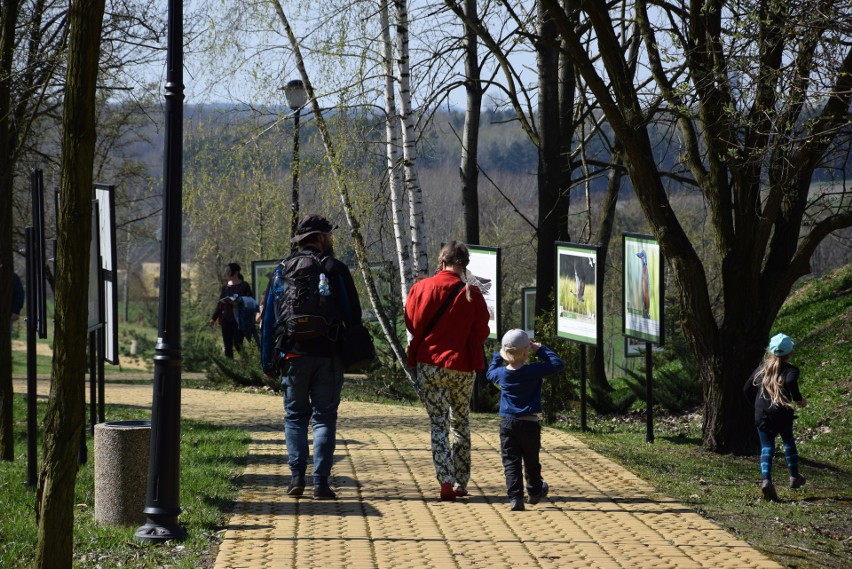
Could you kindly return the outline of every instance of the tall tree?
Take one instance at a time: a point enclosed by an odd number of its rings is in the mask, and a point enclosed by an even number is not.
[[[776,316],[795,282],[810,271],[809,260],[818,244],[831,232],[852,225],[852,197],[844,188],[851,164],[842,149],[848,148],[852,75],[852,49],[848,41],[852,7],[825,0],[808,0],[798,3],[739,0],[734,2],[616,3],[582,2],[572,15],[583,25],[579,30],[557,0],[541,0],[557,25],[565,48],[600,106],[622,147],[626,168],[649,225],[670,268],[684,319],[684,332],[699,365],[705,395],[703,446],[718,452],[749,452],[755,445],[741,433],[752,433],[750,414],[740,392],[741,385],[760,358]],[[700,191],[707,203],[715,260],[721,268],[721,306],[713,305],[705,263],[684,230],[668,197],[665,174],[655,161],[649,129],[661,123],[661,115],[678,126],[682,146],[680,156],[689,178],[686,184]],[[667,104],[656,116],[649,115],[644,87],[631,75],[625,53],[618,44],[615,19],[623,13],[638,22],[655,91]],[[839,176],[839,191],[814,190],[812,183],[819,169],[828,167]],[[588,29],[600,53],[603,66],[594,65],[580,35]]]
[[[397,109],[394,75],[393,47],[388,0],[380,0],[379,4],[382,50],[382,69],[384,73],[384,98],[385,149],[387,180],[390,197],[392,223],[401,296],[404,300],[414,279],[411,272],[411,245],[406,239],[408,234],[404,212],[404,198],[400,160],[399,143],[400,122]]]
[[[89,244],[91,239],[92,177],[96,140],[95,120],[96,86],[103,16],[105,7],[104,0],[73,0],[69,12],[70,34],[65,89],[61,158],[60,207],[57,234],[55,340],[50,394],[44,422],[43,465],[40,473],[36,508],[39,527],[36,555],[36,568],[71,568],[73,536],[74,490],[77,469],[77,454],[84,424],[84,382],[86,370],[87,287],[88,273],[80,267],[89,267]]]
[[[340,162],[333,138],[328,128],[311,81],[307,73],[300,47],[283,7],[278,0],[273,0],[276,5],[276,12],[288,38],[295,57],[297,67],[308,95],[308,100],[321,135],[327,158],[333,173],[339,196],[349,227],[358,264],[365,283],[368,298],[388,342],[398,361],[405,362],[405,352],[396,334],[395,323],[391,321],[379,300],[359,220],[353,213],[352,201],[348,185],[340,166]],[[412,382],[413,377],[407,372]]]
[[[425,232],[425,218],[422,193],[416,166],[417,153],[416,148],[417,135],[412,101],[409,48],[409,21],[407,0],[394,0],[396,21],[397,57],[397,77],[399,93],[404,181],[407,192],[410,211],[410,232],[412,248],[412,270],[415,276],[426,276],[428,272],[427,243]]]
[[[13,407],[13,390],[11,378],[11,345],[10,328],[6,323],[6,315],[11,313],[13,260],[12,247],[12,194],[13,178],[11,106],[12,67],[15,44],[15,32],[17,24],[19,5],[18,0],[4,0],[0,9],[0,74],[0,244],[0,275],[0,341],[0,460],[9,461],[14,460],[14,436],[12,415]]]
[[[538,121],[539,143],[538,188],[539,192],[538,209],[538,250],[536,272],[536,315],[541,315],[550,311],[553,305],[551,297],[555,280],[555,270],[552,254],[556,241],[567,240],[567,199],[563,199],[560,179],[568,168],[563,168],[562,141],[566,135],[570,138],[573,129],[570,124],[563,128],[559,119],[563,115],[560,111],[559,53],[556,24],[541,2],[537,0],[538,34],[535,41],[538,77]],[[568,87],[573,90],[573,84]]]
[[[464,214],[465,240],[467,244],[479,244],[480,234],[479,228],[478,163],[478,148],[483,90],[481,81],[480,64],[478,53],[478,43],[475,24],[479,24],[476,0],[464,0],[464,9],[465,15],[463,41],[465,53],[464,59],[466,100],[465,119],[462,136],[460,175],[462,202]]]
[[[0,292],[6,285],[6,277],[11,278],[14,251],[21,248],[24,226],[29,225],[29,178],[23,168],[41,167],[47,174],[58,165],[56,132],[60,129],[63,76],[67,70],[68,3],[39,0],[4,0],[2,11],[2,69],[0,75],[0,145],[3,149],[0,168],[0,264]],[[128,141],[125,133],[135,130],[135,125],[113,120],[117,114],[109,110],[116,100],[115,92],[138,101],[141,81],[138,72],[149,64],[165,25],[162,17],[155,13],[158,0],[118,0],[113,2],[103,35],[106,44],[100,64],[104,89],[98,119],[113,123],[112,133],[100,139],[106,144],[97,152],[102,165],[119,164],[118,147]],[[0,331],[0,456],[11,458],[11,402],[12,390],[8,328]],[[125,160],[122,175],[110,178],[122,189],[128,178]],[[129,217],[143,217],[147,214],[135,206]],[[54,285],[49,265],[44,269],[49,285]],[[101,168],[100,173],[116,174],[111,168]],[[9,298],[8,294],[0,294],[0,304]]]

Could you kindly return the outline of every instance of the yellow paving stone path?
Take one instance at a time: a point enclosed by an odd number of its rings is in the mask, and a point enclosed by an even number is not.
[[[565,432],[548,428],[542,429],[542,471],[551,488],[549,497],[521,512],[510,512],[506,500],[496,416],[473,415],[471,496],[451,503],[440,501],[429,445],[428,419],[422,407],[345,402],[341,405],[332,485],[339,495],[337,501],[315,501],[307,496],[296,500],[285,495],[289,472],[283,436],[283,405],[279,396],[183,389],[181,417],[238,426],[249,431],[252,438],[238,496],[216,559],[214,569],[295,568],[505,568],[528,567],[579,568],[666,568],[699,567],[724,568],[781,567],[777,563],[683,505],[654,491],[651,486]],[[151,385],[107,383],[106,402],[151,406]],[[23,381],[15,381],[16,391],[24,391]],[[46,394],[46,382],[39,381],[40,392]]]

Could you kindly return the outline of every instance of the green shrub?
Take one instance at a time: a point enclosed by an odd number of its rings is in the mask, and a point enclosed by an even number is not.
[[[542,403],[545,420],[550,423],[555,422],[558,416],[563,415],[572,409],[573,403],[579,400],[580,373],[579,368],[580,356],[580,344],[566,340],[555,335],[556,328],[552,311],[544,315],[540,315],[536,317],[535,341],[544,344],[556,352],[565,363],[565,371],[546,377],[542,391]]]
[[[694,409],[703,403],[703,389],[697,364],[682,332],[682,315],[679,304],[673,296],[667,296],[665,309],[666,327],[665,349],[653,351],[652,388],[654,403],[672,412],[678,413]],[[627,371],[628,376],[624,378],[626,386],[635,396],[637,400],[646,401],[646,390],[645,367],[643,364],[637,371]]]
[[[360,400],[377,400],[416,401],[418,397],[408,376],[396,357],[386,340],[377,321],[364,321],[364,325],[369,329],[373,337],[376,351],[376,359],[370,367],[348,377],[345,388],[348,397]],[[400,317],[397,322],[398,334],[404,328]]]
[[[682,360],[673,360],[653,368],[652,389],[653,402],[674,413],[678,413],[694,409],[702,403],[703,399],[702,383],[689,370],[685,369]],[[633,393],[636,399],[644,401],[646,397],[646,381],[644,368],[638,372],[628,372],[629,376],[625,380],[626,384]]]
[[[252,339],[246,339],[239,351],[235,349],[233,360],[226,358],[222,351],[210,355],[213,365],[208,370],[208,379],[215,383],[221,383],[228,380],[234,385],[245,387],[267,387],[276,392],[280,391],[280,381],[276,378],[270,378],[265,375],[261,366],[259,349]]]

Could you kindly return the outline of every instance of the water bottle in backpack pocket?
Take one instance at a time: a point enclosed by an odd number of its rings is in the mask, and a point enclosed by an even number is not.
[[[285,337],[290,340],[299,341],[326,337],[336,341],[340,320],[340,311],[334,290],[325,273],[324,260],[311,251],[302,251],[293,254],[282,261],[276,273],[280,273],[281,286],[274,290],[274,303],[276,323],[275,328],[276,338]]]

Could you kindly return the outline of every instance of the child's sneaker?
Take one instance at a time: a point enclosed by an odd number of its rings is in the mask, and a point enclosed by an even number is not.
[[[794,478],[792,476],[790,479],[790,487],[794,489],[799,488],[805,485],[807,480],[801,474]]]
[[[540,500],[548,495],[549,490],[549,486],[546,482],[542,482],[542,488],[540,493],[536,494],[530,494],[528,498],[528,503],[532,505],[539,504]]]
[[[451,483],[442,483],[441,487],[440,496],[441,501],[455,501],[456,497],[456,494]]]
[[[454,489],[454,493],[456,497],[464,497],[469,495],[469,492],[464,488],[459,487],[455,487]]]
[[[512,498],[510,501],[510,511],[524,511],[525,509],[524,503],[522,498]]]
[[[778,501],[778,497],[774,486],[770,479],[764,479],[761,484],[761,489],[765,500],[772,501]]]

